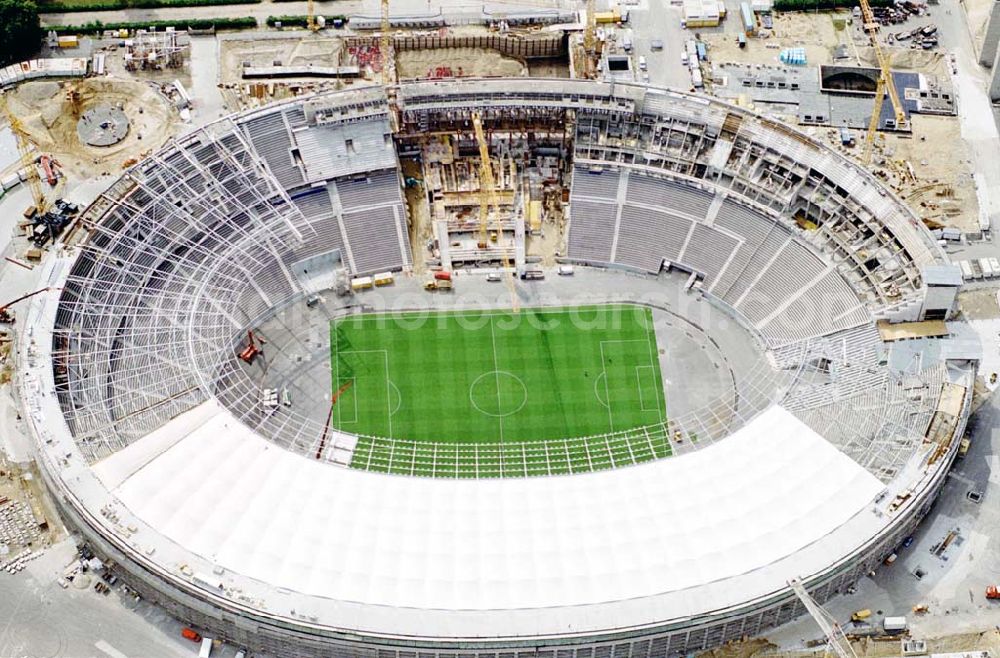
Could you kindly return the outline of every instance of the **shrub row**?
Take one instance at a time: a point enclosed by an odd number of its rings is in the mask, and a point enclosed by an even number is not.
[[[126,29],[130,30],[139,29],[174,27],[179,30],[194,29],[204,29],[229,30],[250,29],[258,27],[256,17],[241,17],[239,18],[222,18],[146,21],[118,22],[108,22],[96,21],[80,25],[46,27],[45,30],[53,30],[58,34],[95,34],[107,30]]]
[[[63,1],[55,0],[39,6],[39,13],[51,13],[114,10],[142,8],[146,9],[176,7],[210,6],[229,5],[258,4],[263,0],[104,0],[93,3],[78,3],[71,0]]]

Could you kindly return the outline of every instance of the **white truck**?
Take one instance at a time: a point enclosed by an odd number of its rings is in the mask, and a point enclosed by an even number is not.
[[[906,617],[896,616],[886,616],[883,621],[883,628],[886,633],[901,633],[907,630],[908,626]]]

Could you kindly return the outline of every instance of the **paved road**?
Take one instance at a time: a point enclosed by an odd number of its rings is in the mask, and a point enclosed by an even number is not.
[[[55,658],[194,658],[198,647],[180,636],[181,624],[159,608],[144,602],[136,603],[116,589],[111,594],[102,596],[90,588],[83,590],[72,587],[63,591],[55,581],[74,558],[75,548],[71,540],[66,540],[45,553],[18,575],[0,574],[0,656],[6,658],[51,656]],[[212,655],[218,658],[233,658],[236,647],[219,647]]]
[[[262,26],[269,15],[306,15],[308,3],[303,1],[277,3],[266,1],[259,4],[245,5],[184,7],[60,13],[47,13],[40,16],[42,26],[77,25],[99,20],[105,23],[135,21],[196,19],[254,16]],[[437,0],[432,4],[427,0],[392,0],[392,15],[434,13],[439,9],[446,11],[480,11],[484,5],[461,0]],[[323,14],[353,14],[378,15],[380,11],[379,0],[316,0],[316,13]],[[521,8],[551,8],[577,6],[573,0],[520,0],[508,3],[492,2],[487,5],[488,10],[511,10]]]
[[[879,567],[874,578],[863,578],[854,594],[837,597],[824,606],[839,620],[846,622],[853,610],[870,609],[876,612],[875,621],[879,623],[884,616],[907,615],[915,638],[930,638],[959,633],[988,631],[1000,624],[1000,607],[990,604],[984,597],[985,585],[1000,581],[1000,540],[996,530],[1000,525],[1000,461],[996,456],[1000,451],[1000,396],[994,395],[970,421],[971,449],[967,456],[956,463],[935,506],[914,535],[915,542],[908,548],[900,550],[898,559],[890,566]],[[822,633],[810,617],[806,616],[767,634],[768,639],[785,648],[802,647],[805,641],[822,637]],[[930,549],[954,528],[961,534],[942,558],[934,555]],[[981,504],[972,503],[965,497],[969,490],[986,491]],[[929,604],[930,613],[917,617],[909,609],[916,604]],[[918,569],[925,574],[919,579],[913,575]]]

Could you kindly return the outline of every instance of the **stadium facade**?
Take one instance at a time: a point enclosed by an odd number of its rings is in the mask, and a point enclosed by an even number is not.
[[[82,246],[45,264],[45,282],[53,291],[31,302],[17,381],[45,477],[70,525],[140,593],[213,637],[278,656],[676,656],[752,636],[805,613],[787,582],[798,577],[820,602],[843,592],[883,562],[927,514],[945,480],[969,416],[977,356],[952,318],[957,288],[947,258],[916,217],[868,173],[801,132],[714,100],[636,85],[518,79],[402,83],[395,91],[395,117],[380,87],[302,98],[218,121],[183,137],[128,171],[86,211]],[[261,409],[259,383],[235,357],[247,333],[332,283],[334,264],[355,275],[410,269],[412,256],[398,164],[429,134],[467,133],[473,109],[498,133],[530,126],[555,140],[572,168],[565,259],[582,266],[597,290],[677,284],[751,335],[761,357],[722,398],[677,420],[700,435],[664,459],[636,458],[639,441],[668,427],[606,437],[610,464],[568,476],[528,468],[528,456],[504,473],[480,473],[475,449],[456,456],[443,474],[415,455],[402,472],[373,450],[359,463],[360,438],[325,429],[321,416]],[[554,444],[541,462],[551,463],[561,444]]]

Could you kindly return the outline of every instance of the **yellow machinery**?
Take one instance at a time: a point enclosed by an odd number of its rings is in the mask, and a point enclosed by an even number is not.
[[[314,32],[320,29],[315,17],[315,5],[314,0],[308,0],[307,7],[307,26],[310,31]]]
[[[584,69],[586,77],[590,78],[595,77],[596,72],[597,46],[596,23],[596,15],[595,0],[587,0],[586,6],[585,27],[583,39],[584,51],[584,55],[586,59]]]
[[[897,129],[904,128],[908,125],[907,116],[900,99],[893,80],[888,59],[882,48],[878,38],[879,30],[879,25],[875,18],[868,0],[860,0],[860,4],[864,30],[868,33],[878,61],[880,72],[876,90],[875,105],[866,136],[864,151],[864,160],[866,164],[870,162],[884,97],[887,94],[893,107],[895,121]]]
[[[493,206],[498,214],[496,234],[502,235],[502,224],[499,217],[499,207],[487,140],[484,131],[480,112],[472,112],[472,120],[480,156],[480,234],[479,245],[480,249],[488,249],[488,223],[489,207]],[[519,300],[517,294],[515,281],[516,273],[511,265],[506,249],[502,244],[500,252],[505,273],[504,277],[510,293],[512,309],[515,313],[519,312]]]
[[[0,107],[7,119],[11,129],[15,136],[20,157],[21,167],[27,177],[26,182],[31,192],[37,214],[42,216],[48,209],[49,203],[44,194],[32,151],[32,144],[23,125],[10,109],[5,97],[0,96]]]
[[[389,0],[381,0],[381,24],[380,47],[380,53],[382,60],[382,79],[383,85],[388,86],[394,83],[394,62],[390,32]]]

